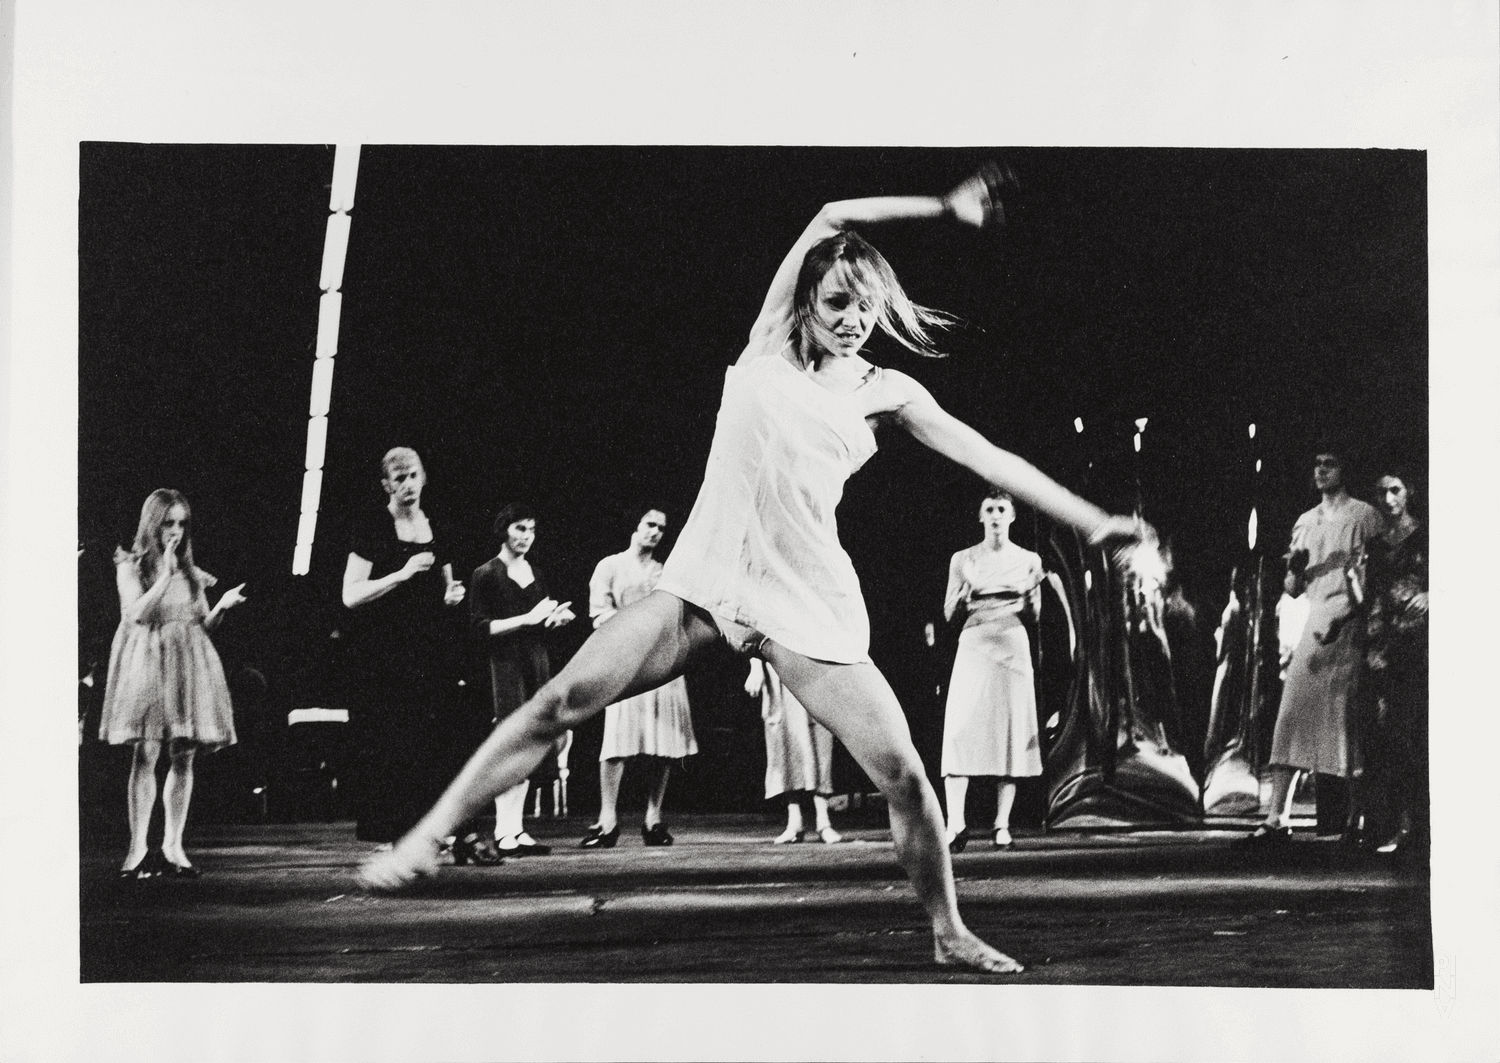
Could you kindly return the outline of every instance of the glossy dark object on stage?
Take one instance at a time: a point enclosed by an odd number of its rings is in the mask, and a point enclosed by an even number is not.
[[[673,844],[674,838],[668,831],[664,822],[649,827],[643,826],[642,831],[643,843],[647,846],[669,846]]]
[[[491,840],[475,835],[455,839],[451,849],[454,866],[461,866],[469,864],[476,866],[498,866],[504,861]]]
[[[953,854],[962,853],[966,848],[969,838],[969,830],[966,828],[956,834],[955,836],[948,844],[949,851]]]
[[[619,836],[619,825],[605,833],[597,823],[590,828],[589,832],[579,843],[579,848],[592,849],[609,849],[615,846]]]
[[[550,854],[551,846],[534,842],[524,842],[518,840],[517,845],[513,847],[496,847],[501,856],[523,857],[530,856],[542,856]]]

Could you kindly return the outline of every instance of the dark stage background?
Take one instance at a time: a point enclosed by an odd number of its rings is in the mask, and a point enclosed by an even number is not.
[[[623,548],[641,510],[660,505],[678,525],[692,503],[709,445],[724,369],[737,355],[780,258],[823,201],[865,195],[945,191],[989,156],[1010,161],[1023,186],[998,237],[941,226],[890,226],[870,233],[916,300],[952,312],[964,322],[941,339],[950,358],[924,361],[877,337],[871,356],[917,375],[953,413],[1111,509],[1141,508],[1169,540],[1186,593],[1211,631],[1244,548],[1249,507],[1258,501],[1261,540],[1279,553],[1296,515],[1313,504],[1309,459],[1322,439],[1353,448],[1357,495],[1380,460],[1426,470],[1426,161],[1423,152],[1366,150],[363,147],[349,244],[321,514],[310,576],[291,577],[333,146],[81,145],[79,486],[81,657],[104,658],[118,615],[109,552],[130,540],[143,498],[155,487],[177,487],[193,502],[198,563],[251,596],[215,636],[237,683],[242,747],[219,756],[225,776],[254,774],[288,708],[342,702],[340,590],[351,514],[382,504],[378,459],[393,444],[417,448],[430,475],[423,505],[470,569],[491,555],[490,516],[507,499],[530,498],[541,510],[535,560],[557,593],[583,606],[593,563]],[[839,514],[842,537],[863,579],[874,629],[872,653],[903,697],[919,747],[935,773],[950,641],[927,648],[922,627],[939,619],[948,556],[977,539],[978,482],[904,437],[884,434],[881,454],[850,484]],[[691,678],[702,756],[688,763],[671,797],[683,809],[758,809],[763,758],[757,706],[738,691],[743,666],[723,655]],[[574,748],[575,803],[590,808],[599,723]],[[559,637],[555,664],[576,648],[588,624]],[[1136,417],[1151,418],[1139,456],[1130,445]],[[1037,529],[1024,513],[1014,536],[1030,547]],[[219,813],[244,814],[233,796]]]

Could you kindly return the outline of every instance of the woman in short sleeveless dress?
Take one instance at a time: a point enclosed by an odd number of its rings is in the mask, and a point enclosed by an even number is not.
[[[966,615],[948,689],[941,764],[948,808],[948,841],[951,852],[963,851],[968,837],[965,808],[969,777],[998,776],[997,813],[992,836],[995,848],[1010,847],[1009,819],[1016,792],[1015,778],[1040,775],[1042,769],[1033,672],[1028,634],[1022,623],[1022,613],[1038,614],[1043,573],[1040,556],[1009,541],[1009,529],[1014,518],[1014,503],[1006,492],[994,490],[981,502],[980,519],[985,528],[985,541],[952,555],[944,608],[950,621],[960,608]]]
[[[204,591],[217,580],[194,565],[191,535],[191,511],[186,498],[174,490],[154,490],[143,506],[132,551],[117,550],[115,559],[122,617],[113,642],[99,737],[112,744],[133,744],[134,753],[127,793],[131,844],[120,871],[120,878],[147,878],[157,874],[197,878],[198,872],[184,853],[182,840],[192,792],[194,759],[198,750],[212,751],[236,742],[231,702],[221,662],[208,634],[228,610],[244,600],[242,584],[225,592],[211,610]],[[164,830],[160,859],[148,853],[147,836],[157,793],[156,768],[163,743],[169,746],[170,766],[162,791]]]
[[[999,218],[999,173],[988,169],[944,196],[884,197],[827,204],[782,261],[740,360],[728,370],[703,484],[656,591],[599,628],[561,672],[490,737],[427,817],[391,853],[367,862],[360,877],[370,889],[396,889],[436,870],[441,837],[493,794],[524,777],[556,735],[619,700],[681,675],[690,658],[717,640],[769,662],[805,708],[839,738],[887,797],[895,849],[933,925],[935,960],[1004,973],[1021,966],[971,933],[959,917],[939,807],[896,698],[868,654],[869,624],[856,573],[838,538],[834,515],[846,479],[876,451],[873,424],[895,427],[1102,543],[1134,543],[1141,533],[1133,521],[1110,517],[946,413],[914,379],[867,363],[859,354],[875,325],[918,352],[930,352],[927,329],[946,319],[911,302],[883,257],[849,226],[899,220],[953,220],[978,228]]]

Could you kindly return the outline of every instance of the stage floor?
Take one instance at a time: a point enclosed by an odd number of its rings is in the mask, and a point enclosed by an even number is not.
[[[117,882],[118,853],[84,851],[81,868],[80,973],[84,982],[797,982],[930,983],[994,980],[933,965],[927,923],[896,863],[887,829],[849,829],[842,844],[769,845],[778,827],[760,816],[693,816],[672,821],[675,847],[643,848],[637,818],[625,819],[618,848],[598,853],[575,848],[587,822],[542,820],[532,833],[557,847],[551,856],[511,860],[495,868],[448,868],[418,894],[398,897],[363,895],[351,875],[371,846],[354,840],[352,824],[213,827],[190,833],[189,851],[204,874],[196,881]],[[1028,966],[1014,981],[1050,984],[1430,988],[1433,984],[1427,871],[1307,836],[1267,853],[1233,849],[1239,831],[1173,831],[1115,834],[1017,833],[1016,849],[997,853],[982,839],[954,858],[960,904],[972,929]]]

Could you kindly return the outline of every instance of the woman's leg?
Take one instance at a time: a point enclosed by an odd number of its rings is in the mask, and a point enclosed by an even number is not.
[[[529,785],[525,778],[519,783],[494,797],[495,821],[494,836],[497,841],[516,839],[524,830],[524,811]]]
[[[168,861],[183,867],[191,866],[182,845],[182,841],[192,793],[194,777],[193,769],[196,746],[191,743],[173,740],[169,750],[170,765],[162,793],[164,812],[164,833],[162,851]]]
[[[1268,769],[1272,774],[1272,792],[1265,822],[1268,827],[1279,828],[1285,826],[1290,814],[1290,806],[1296,782],[1300,773],[1298,769],[1280,765],[1273,765]]]
[[[644,824],[648,829],[662,822],[663,817],[664,799],[669,779],[671,762],[667,759],[662,757],[647,756],[642,758],[646,763],[651,774]]]
[[[773,840],[773,844],[786,844],[799,841],[804,831],[804,820],[799,795],[796,791],[790,791],[783,795],[786,802],[787,814],[787,823],[784,832]]]
[[[824,843],[836,843],[842,840],[841,835],[832,828],[829,812],[829,798],[819,793],[813,793],[812,798],[815,814],[816,831]]]
[[[1008,847],[1013,843],[1009,828],[1010,817],[1016,794],[1016,784],[1014,778],[1004,777],[999,780],[997,787],[997,811],[994,827],[993,842],[998,847]]]
[[[997,791],[997,813],[995,823],[995,830],[1008,830],[1012,810],[1017,790],[1017,784],[1013,778],[1004,777],[999,780]]]
[[[911,739],[904,715],[890,686],[874,664],[833,664],[811,660],[768,640],[764,651],[787,687],[809,712],[840,739],[887,798],[896,852],[933,924],[936,959],[942,963],[962,963],[995,972],[1019,972],[1022,965],[982,942],[965,927],[959,914],[939,805]]]
[[[617,805],[624,772],[624,758],[610,758],[601,761],[599,766],[600,788],[600,813],[596,823],[603,833],[609,833],[617,827]]]
[[[408,884],[416,877],[435,873],[438,842],[489,800],[525,780],[560,735],[592,717],[609,704],[659,686],[680,674],[693,652],[717,639],[717,630],[705,614],[672,595],[658,591],[624,609],[590,636],[570,662],[525,704],[505,718],[480,747],[428,813],[390,852],[378,854],[364,865],[360,875],[363,884],[372,889],[396,889]]]
[[[966,829],[966,798],[969,782],[969,777],[958,775],[944,776],[945,797],[947,808],[947,840],[951,841]]]
[[[148,831],[157,793],[156,767],[161,743],[155,740],[139,740],[134,745],[130,776],[127,786],[127,814],[130,833],[130,847],[120,869],[129,870],[137,866],[147,854]]]

